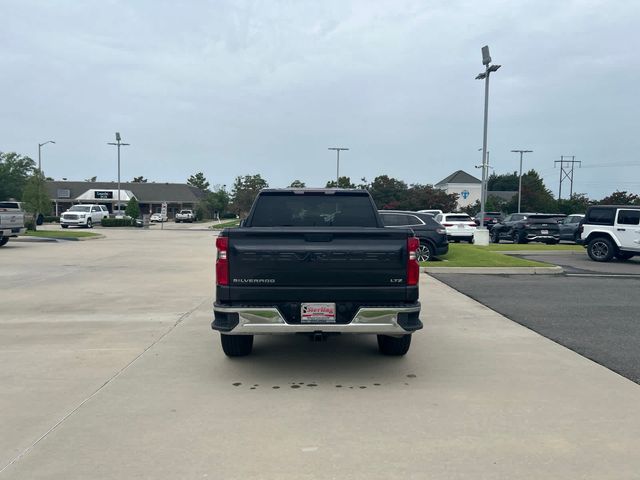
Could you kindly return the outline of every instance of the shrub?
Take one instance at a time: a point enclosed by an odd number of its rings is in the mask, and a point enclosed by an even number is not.
[[[44,222],[47,223],[59,223],[60,219],[60,217],[58,216],[45,216],[44,218]]]
[[[36,224],[35,219],[34,217],[30,215],[26,215],[25,218],[24,224],[27,230],[32,231],[36,231]]]
[[[136,226],[135,219],[129,218],[105,218],[107,219],[102,219],[101,224],[104,227],[129,227]]]

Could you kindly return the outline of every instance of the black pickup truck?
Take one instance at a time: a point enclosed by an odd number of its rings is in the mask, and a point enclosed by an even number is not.
[[[323,339],[330,334],[349,333],[376,334],[380,353],[388,355],[403,355],[409,350],[412,333],[421,328],[419,294],[419,264],[415,256],[419,241],[410,229],[385,228],[367,191],[332,189],[266,189],[259,193],[246,220],[237,228],[223,230],[217,239],[216,290],[212,328],[220,332],[223,350],[227,356],[244,356],[252,352],[254,334],[308,334],[314,339]]]

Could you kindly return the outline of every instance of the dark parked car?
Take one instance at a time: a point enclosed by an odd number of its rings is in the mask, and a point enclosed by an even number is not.
[[[484,226],[490,231],[493,227],[493,226],[502,221],[503,217],[502,212],[485,212],[484,217]],[[480,217],[479,219],[480,214],[474,219],[477,226],[481,225],[480,224]]]
[[[530,241],[536,241],[551,244],[556,244],[560,241],[559,228],[557,221],[558,215],[551,214],[531,213],[516,213],[508,215],[503,221],[496,224],[492,229],[490,233],[490,241],[497,244],[501,240],[510,240],[514,243],[526,243]]]
[[[560,240],[572,241],[577,242],[580,238],[580,234],[578,231],[581,222],[584,218],[584,214],[572,214],[563,219],[559,224]]]
[[[383,210],[379,212],[385,227],[396,227],[411,228],[420,241],[420,246],[417,251],[417,257],[419,261],[428,261],[439,255],[445,255],[448,251],[448,243],[446,229],[439,223],[434,218],[432,214],[407,211]]]

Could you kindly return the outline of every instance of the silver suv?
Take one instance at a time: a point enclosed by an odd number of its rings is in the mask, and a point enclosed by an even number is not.
[[[620,260],[626,260],[640,254],[640,206],[597,205],[589,207],[579,229],[580,241],[585,247],[590,258],[595,261],[608,262],[614,257]]]

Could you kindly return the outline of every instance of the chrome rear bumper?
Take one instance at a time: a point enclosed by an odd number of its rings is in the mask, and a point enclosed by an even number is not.
[[[273,307],[262,308],[258,307],[226,307],[214,305],[215,320],[212,324],[212,328],[226,334],[237,335],[308,333],[320,332],[327,333],[383,334],[388,335],[403,335],[422,328],[422,324],[418,317],[420,307],[419,303],[414,306],[408,307],[361,307],[349,324],[327,323],[288,323],[277,308]]]

